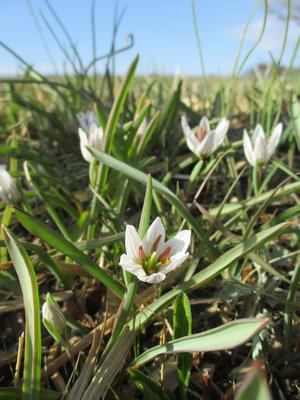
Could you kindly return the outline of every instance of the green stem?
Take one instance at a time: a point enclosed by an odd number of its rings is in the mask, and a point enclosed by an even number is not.
[[[95,224],[95,219],[97,215],[98,210],[97,203],[97,196],[99,192],[101,185],[102,178],[103,164],[99,163],[97,169],[95,165],[96,164],[92,164],[90,168],[90,182],[92,186],[95,190],[92,197],[90,215],[90,224],[88,225],[87,234],[87,240],[91,240],[94,238],[96,223]]]
[[[287,302],[285,307],[284,316],[284,347],[286,351],[290,351],[290,340],[292,327],[292,323],[294,310],[294,306],[295,296],[299,285],[300,277],[300,265],[298,264],[295,269],[294,273],[289,289],[287,296]]]

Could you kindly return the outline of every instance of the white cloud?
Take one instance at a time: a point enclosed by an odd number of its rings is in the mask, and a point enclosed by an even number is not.
[[[278,57],[282,47],[284,35],[285,25],[284,21],[275,14],[269,14],[267,18],[267,22],[262,40],[256,50],[257,55],[265,57],[270,51],[274,57]],[[247,32],[245,43],[248,49],[258,38],[263,24],[263,16],[252,21]],[[294,49],[300,34],[300,26],[294,22],[290,22],[289,27],[288,38],[286,52],[289,53]],[[225,28],[225,32],[229,38],[240,40],[245,27],[241,25]]]

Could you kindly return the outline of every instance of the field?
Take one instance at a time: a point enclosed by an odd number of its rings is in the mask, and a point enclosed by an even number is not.
[[[283,69],[276,61],[265,70],[256,69],[250,76],[240,76],[241,59],[231,77],[190,77],[136,76],[138,56],[132,61],[125,76],[118,76],[113,72],[114,53],[108,56],[106,75],[100,76],[84,69],[62,77],[44,76],[14,54],[24,67],[23,76],[0,79],[0,162],[6,166],[0,169],[1,224],[0,271],[0,399],[184,399],[299,399],[299,317],[300,155],[300,95],[299,72],[290,65]]]

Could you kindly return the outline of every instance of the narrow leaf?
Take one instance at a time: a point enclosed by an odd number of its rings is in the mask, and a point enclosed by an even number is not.
[[[39,399],[40,394],[41,360],[41,335],[40,310],[38,286],[34,269],[31,260],[23,247],[11,231],[6,227],[2,226],[2,231],[5,242],[19,279],[22,291],[26,318],[25,335],[25,354],[23,380],[22,391],[24,400],[34,400]]]
[[[15,215],[24,227],[33,234],[39,237],[53,247],[79,264],[85,270],[105,285],[109,289],[119,297],[123,298],[125,291],[122,285],[117,281],[112,278],[89,257],[81,251],[74,245],[61,236],[56,232],[27,213],[19,209],[14,209]]]
[[[200,352],[217,351],[229,349],[239,346],[248,341],[262,329],[263,329],[269,320],[268,318],[260,319],[250,318],[248,319],[240,319],[210,330],[201,333],[188,336],[175,340],[169,342],[165,344],[154,347],[146,351],[134,360],[132,365],[134,366],[143,364],[162,354],[176,353],[181,352]]]

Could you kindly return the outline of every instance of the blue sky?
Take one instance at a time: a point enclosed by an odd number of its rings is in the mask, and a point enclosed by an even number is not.
[[[178,70],[184,75],[197,75],[201,72],[192,17],[191,0],[118,0],[118,10],[126,9],[117,38],[117,46],[122,47],[129,33],[134,35],[134,47],[117,57],[117,71],[123,73],[135,55],[140,53],[139,73],[160,73],[173,74]],[[198,26],[201,37],[206,71],[211,74],[226,74],[230,73],[237,52],[242,31],[257,2],[253,0],[195,0],[197,13]],[[55,71],[31,14],[28,0],[1,1],[0,28],[0,40],[9,46],[44,74]],[[78,48],[86,64],[92,58],[91,24],[91,0],[52,0],[51,4],[65,24]],[[264,40],[251,57],[245,68],[260,62],[268,62],[270,58],[269,51],[278,56],[283,38],[284,23],[273,14],[269,14]],[[112,31],[112,24],[116,0],[96,0],[97,55],[105,54],[109,50]],[[39,13],[42,12],[64,45],[67,42],[48,9],[44,0],[31,0],[31,4],[52,56],[61,72],[64,58]],[[249,29],[243,53],[244,56],[258,37],[263,18],[263,7],[258,5]],[[20,63],[0,47],[0,74],[14,74]],[[300,26],[292,22],[289,32],[288,43],[283,62],[288,63],[300,32]],[[98,71],[102,72],[103,64],[99,63]],[[296,65],[300,64],[299,56]]]

